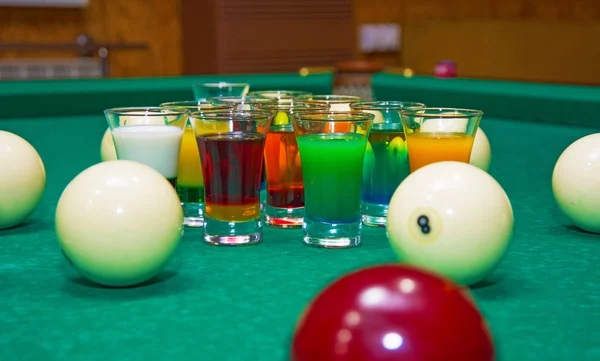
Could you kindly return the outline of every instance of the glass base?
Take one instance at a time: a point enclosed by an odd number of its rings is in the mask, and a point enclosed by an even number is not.
[[[204,217],[203,204],[199,203],[184,202],[182,205],[184,216],[184,226],[196,228],[204,226]]]
[[[184,226],[192,228],[202,228],[204,224],[204,218],[196,217],[184,217],[184,223],[183,221]]]
[[[232,246],[254,245],[262,242],[262,223],[259,219],[241,222],[231,222],[215,220],[210,218],[204,218],[204,242],[211,245]]]
[[[387,222],[388,205],[363,202],[361,206],[362,214],[362,220],[363,224],[373,227],[385,227]]]
[[[334,223],[315,221],[306,217],[303,226],[304,233],[303,242],[307,245],[316,247],[331,248],[350,248],[359,246],[361,243],[361,235],[362,223],[360,220],[350,223]]]
[[[265,191],[261,187],[260,200],[260,209],[261,213],[264,212],[265,212],[267,205],[266,207],[266,202],[267,196]]]
[[[304,208],[280,208],[266,205],[265,212],[265,223],[270,226],[276,228],[298,228],[302,227],[303,223],[304,215]]]
[[[257,244],[262,242],[262,233],[255,233],[247,235],[239,236],[213,236],[206,234],[204,236],[204,242],[212,245],[223,246],[240,246]]]

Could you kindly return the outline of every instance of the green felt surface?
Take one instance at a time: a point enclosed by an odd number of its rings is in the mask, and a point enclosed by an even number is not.
[[[333,74],[326,73],[303,76],[296,73],[276,73],[268,74],[205,75],[162,78],[93,79],[17,81],[0,81],[0,107],[4,118],[19,117],[30,117],[54,115],[77,115],[94,114],[111,107],[128,106],[153,106],[164,102],[194,99],[192,88],[192,84],[223,81],[232,82],[246,82],[251,84],[251,91],[279,89],[290,89],[307,91],[317,94],[330,94],[333,88]]]
[[[424,76],[418,76],[407,78],[401,75],[378,73],[372,77],[373,96],[378,100],[398,100],[423,102],[430,107],[456,107],[480,109],[488,116],[513,119],[546,122],[556,124],[568,124],[588,126],[599,126],[598,109],[600,102],[600,87],[517,82],[459,78],[439,78]]]
[[[344,273],[368,265],[396,261],[382,229],[365,229],[363,246],[349,250],[325,250],[309,248],[300,243],[301,231],[266,229],[262,245],[239,249],[210,247],[201,242],[201,231],[187,229],[175,258],[160,278],[144,286],[126,289],[108,289],[90,285],[73,271],[61,255],[54,231],[54,211],[62,190],[79,172],[100,161],[100,142],[107,125],[100,111],[110,106],[153,104],[192,96],[191,83],[222,80],[251,82],[252,90],[286,88],[331,93],[332,74],[301,77],[296,74],[263,74],[146,79],[1,82],[0,87],[0,128],[21,135],[35,146],[45,162],[49,182],[41,204],[22,226],[0,231],[0,360],[285,360],[294,324],[301,311],[322,288]],[[600,360],[600,305],[599,277],[600,237],[574,229],[557,208],[551,194],[551,174],[556,159],[569,144],[584,135],[600,132],[595,119],[600,99],[596,88],[455,79],[411,78],[379,74],[373,78],[374,93],[379,99],[416,100],[439,106],[457,106],[483,109],[486,114],[481,124],[492,144],[493,154],[491,174],[501,183],[511,200],[515,216],[515,233],[509,253],[497,270],[472,293],[493,330],[500,360]]]
[[[176,257],[159,279],[149,285],[126,289],[99,288],[87,283],[71,270],[61,255],[54,231],[54,210],[63,189],[79,172],[99,161],[100,141],[107,124],[101,115],[90,116],[14,119],[0,119],[0,128],[23,136],[38,149],[47,167],[48,183],[42,202],[33,215],[22,226],[0,232],[0,360],[62,360],[81,361],[104,360],[250,360],[285,361],[295,321],[308,302],[328,283],[345,273],[363,266],[395,261],[382,229],[365,229],[363,247],[347,250],[325,250],[306,247],[300,241],[301,231],[266,229],[262,245],[237,249],[211,247],[200,242],[201,232],[187,229]],[[551,193],[550,178],[555,161],[566,146],[580,137],[600,129],[521,122],[485,117],[481,124],[492,144],[493,158],[491,173],[502,185],[511,199],[515,216],[515,233],[508,255],[483,286],[472,290],[477,302],[491,326],[498,350],[498,359],[503,361],[568,360],[592,361],[600,358],[599,268],[600,236],[582,232],[572,227],[556,207]]]

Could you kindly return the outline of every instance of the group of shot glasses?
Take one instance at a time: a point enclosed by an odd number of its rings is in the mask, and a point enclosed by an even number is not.
[[[177,190],[184,212],[184,225],[188,227],[203,227],[203,241],[213,245],[250,245],[263,241],[263,223],[274,228],[303,228],[303,243],[313,246],[331,248],[346,248],[361,245],[362,226],[385,227],[389,202],[400,183],[412,172],[428,164],[450,160],[468,163],[482,112],[477,110],[446,108],[428,108],[422,103],[402,101],[362,101],[359,97],[347,95],[316,95],[303,91],[281,90],[250,92],[250,84],[212,83],[193,85],[195,100],[164,103],[157,106],[106,109],[105,114],[114,141],[117,158],[141,162],[160,172]]]

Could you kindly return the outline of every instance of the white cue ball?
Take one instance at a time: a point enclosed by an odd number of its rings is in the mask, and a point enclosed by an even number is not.
[[[173,254],[182,236],[183,228],[183,213],[177,193],[165,177],[150,167],[133,161],[117,160],[97,164],[85,170],[72,180],[61,195],[56,211],[56,231],[60,245],[66,256],[82,276],[94,282],[107,286],[131,286],[147,281],[159,273],[165,266]]]
[[[468,123],[468,119],[462,118],[425,118],[421,120],[421,125],[419,129],[421,132],[434,133],[440,132],[443,133],[465,133]]]
[[[600,133],[582,137],[567,147],[561,155],[555,165],[552,177],[552,188],[555,199],[559,207],[568,218],[578,227],[589,232],[600,233]]]
[[[469,163],[487,172],[489,171],[491,163],[492,156],[491,147],[488,139],[486,135],[482,129],[478,127],[475,137],[472,151]]]
[[[350,107],[350,103],[330,103],[329,106],[329,110],[332,112],[348,112],[352,111]]]
[[[373,125],[374,124],[381,124],[385,123],[385,120],[383,116],[383,112],[379,110],[363,110],[363,111],[374,115]]]
[[[387,220],[387,231],[390,244],[401,261],[436,272],[462,285],[471,285],[484,279],[499,263],[507,251],[513,231],[514,218],[510,201],[501,186],[489,174],[474,166],[461,162],[438,162],[423,167],[408,176],[396,190],[389,205]]]
[[[109,127],[105,132],[102,139],[101,144],[101,159],[103,162],[106,161],[117,160],[117,156],[113,138]]]
[[[46,174],[43,162],[35,148],[22,137],[6,131],[0,131],[0,229],[16,226],[29,217],[39,203],[44,192],[46,184]]]

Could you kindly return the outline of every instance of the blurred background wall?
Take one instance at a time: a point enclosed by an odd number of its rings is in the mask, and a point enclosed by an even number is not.
[[[79,34],[87,34],[97,42],[110,43],[122,43],[143,42],[149,47],[145,50],[109,50],[110,75],[114,77],[179,76],[182,72],[181,22],[179,0],[88,0],[86,7],[26,7],[4,6],[0,3],[0,43],[57,43],[74,42]],[[77,58],[79,53],[71,51],[26,51],[0,50],[0,60],[34,58],[40,59]]]
[[[457,62],[458,76],[586,84],[600,84],[600,44],[600,0],[88,0],[86,6],[77,8],[20,7],[0,5],[0,64],[16,60],[78,58],[79,52],[16,50],[10,44],[72,42],[81,34],[87,34],[97,42],[117,44],[143,43],[147,49],[109,49],[110,77],[175,76],[189,74],[297,71],[300,67],[333,66],[351,62],[353,68],[381,69],[387,66],[412,68],[416,74],[432,74],[435,64],[442,59]]]
[[[596,65],[600,55],[600,46],[597,41],[600,37],[600,0],[355,0],[355,12],[358,24],[396,22],[402,25],[402,47],[399,54],[385,54],[357,55],[364,58],[378,58],[390,61],[397,58],[401,64],[412,67],[418,73],[431,73],[437,61],[447,59],[457,61],[459,76],[523,80],[600,84],[600,67]]]

